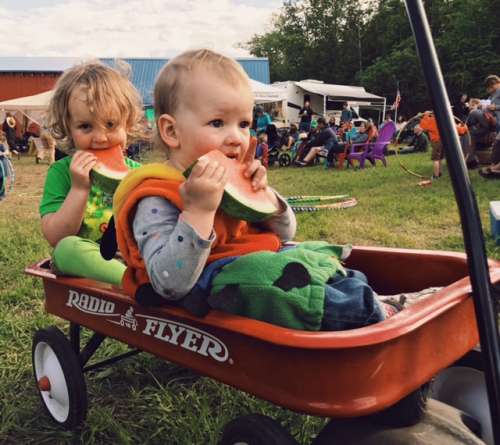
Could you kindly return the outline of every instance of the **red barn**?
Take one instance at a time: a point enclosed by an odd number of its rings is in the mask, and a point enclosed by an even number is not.
[[[81,60],[76,58],[47,57],[0,57],[0,101],[37,94],[52,89],[56,81],[63,71]]]

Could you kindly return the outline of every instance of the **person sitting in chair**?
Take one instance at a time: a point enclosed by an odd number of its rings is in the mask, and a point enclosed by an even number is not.
[[[473,98],[469,100],[470,111],[466,121],[467,127],[469,128],[471,139],[471,146],[466,158],[466,163],[468,168],[475,168],[480,165],[477,156],[476,151],[485,149],[492,145],[492,139],[494,139],[494,134],[485,116],[484,112],[480,107],[480,100],[476,98]]]
[[[308,143],[306,147],[307,154],[300,160],[296,161],[296,164],[300,166],[310,165],[322,150],[327,154],[327,166],[328,164],[328,157],[330,157],[330,162],[333,163],[333,157],[335,153],[343,152],[343,145],[339,144],[335,133],[323,117],[317,119],[318,125],[318,132]],[[329,156],[331,151],[332,153],[331,157]]]
[[[362,122],[360,126],[358,127],[358,131],[353,135],[350,138],[349,142],[352,144],[361,144],[368,141],[369,137],[367,130],[367,126],[365,122]]]
[[[411,146],[405,147],[398,151],[399,154],[405,154],[417,152],[426,152],[430,143],[429,139],[426,134],[420,126],[416,125],[413,130],[414,132],[414,138]]]

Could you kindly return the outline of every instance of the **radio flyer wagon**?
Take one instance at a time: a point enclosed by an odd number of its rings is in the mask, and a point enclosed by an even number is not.
[[[385,294],[417,290],[431,286],[444,286],[444,288],[383,322],[355,330],[335,332],[309,332],[292,330],[249,319],[213,311],[202,319],[189,315],[185,310],[172,306],[145,308],[113,286],[82,278],[56,277],[48,268],[48,259],[27,269],[28,273],[42,278],[45,290],[45,307],[48,312],[70,321],[69,340],[55,327],[40,330],[35,334],[33,346],[33,362],[35,377],[43,402],[53,418],[67,428],[77,427],[84,420],[87,402],[84,373],[110,362],[87,366],[87,362],[105,337],[117,339],[133,347],[184,366],[284,407],[303,413],[327,417],[354,417],[367,415],[397,404],[409,410],[412,400],[421,396],[418,390],[442,369],[450,365],[470,351],[479,342],[465,255],[456,253],[363,247],[353,249],[347,266],[369,272],[369,280],[378,292]],[[78,335],[82,326],[96,332],[82,349]],[[492,280],[500,282],[500,263],[490,262]],[[402,407],[399,421],[405,424],[412,422],[413,411],[407,414]]]
[[[421,2],[406,2],[428,83],[433,94],[436,115],[447,153],[450,170],[461,214],[468,256],[449,252],[360,247],[354,249],[346,266],[364,271],[376,291],[382,294],[417,291],[432,286],[444,286],[441,290],[421,300],[385,321],[358,329],[336,332],[310,332],[291,330],[261,322],[214,311],[202,319],[192,316],[182,309],[172,306],[145,308],[113,286],[86,279],[55,276],[50,270],[48,259],[27,268],[26,273],[42,278],[45,291],[45,307],[48,312],[70,321],[69,339],[55,327],[36,331],[33,342],[33,365],[36,383],[45,408],[58,423],[69,429],[79,427],[85,419],[87,400],[84,373],[142,351],[146,351],[294,411],[333,418],[345,418],[372,415],[385,422],[392,420],[400,425],[409,425],[420,417],[424,409],[427,384],[437,373],[467,355],[480,341],[495,445],[500,445],[499,342],[491,287],[500,282],[500,263],[486,260],[480,222],[475,201],[467,179],[446,96]],[[261,416],[248,417],[229,423],[222,440],[224,444],[251,444],[282,445],[296,443],[290,435],[271,419]],[[136,349],[111,359],[89,365],[89,360],[106,336],[117,339]],[[335,444],[335,435],[327,431],[328,425],[313,443]],[[81,326],[95,332],[82,348],[80,338]]]

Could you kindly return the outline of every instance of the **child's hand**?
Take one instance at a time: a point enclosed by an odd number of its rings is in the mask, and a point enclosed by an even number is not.
[[[254,191],[267,189],[266,188],[268,184],[267,179],[267,171],[265,167],[261,163],[257,158],[247,162],[245,170],[243,172],[244,176],[251,179],[252,187]]]
[[[70,171],[72,184],[72,188],[84,190],[90,190],[90,172],[97,162],[97,158],[92,153],[79,150],[73,156],[70,166]]]
[[[180,193],[184,203],[185,211],[202,212],[215,212],[219,206],[221,201],[224,189],[228,179],[228,175],[225,167],[215,161],[208,161],[202,160],[197,162],[187,180],[180,186]]]
[[[281,211],[283,210],[280,205],[279,201],[272,189],[268,188],[267,174],[267,170],[261,163],[257,158],[246,163],[246,169],[242,172],[246,178],[251,178],[252,188],[256,191],[260,190],[264,190],[269,196],[277,209]]]

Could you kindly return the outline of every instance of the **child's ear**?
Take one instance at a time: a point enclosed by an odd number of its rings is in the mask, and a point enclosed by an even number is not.
[[[174,117],[168,114],[162,114],[158,120],[158,130],[161,138],[166,145],[171,148],[177,148],[180,144],[176,128],[176,121]]]

